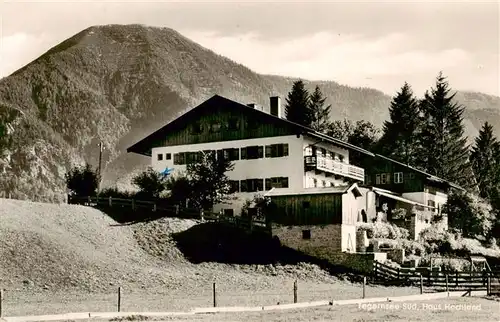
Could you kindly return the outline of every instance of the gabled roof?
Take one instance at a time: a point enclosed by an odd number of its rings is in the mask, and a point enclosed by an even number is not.
[[[427,180],[446,184],[453,188],[460,190],[465,191],[465,189],[454,183],[438,177],[430,174],[421,170],[411,166],[382,155],[378,154],[374,154],[376,158],[381,158],[407,168],[419,173],[425,176]]]
[[[174,129],[177,124],[181,124],[188,117],[203,109],[208,108],[214,105],[223,106],[230,106],[231,109],[239,109],[247,113],[254,113],[260,117],[263,122],[269,121],[278,122],[287,125],[301,133],[310,136],[319,140],[334,144],[343,147],[347,149],[356,151],[367,155],[374,156],[374,154],[366,150],[348,143],[316,131],[312,129],[301,125],[256,109],[251,108],[245,105],[218,95],[215,95],[210,98],[159,129],[133,145],[126,149],[128,153],[132,152],[149,156],[152,143],[156,138],[164,136]]]

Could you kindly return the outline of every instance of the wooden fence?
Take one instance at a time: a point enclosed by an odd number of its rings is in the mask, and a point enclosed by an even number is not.
[[[227,216],[220,213],[207,212],[192,208],[181,207],[178,205],[170,205],[164,202],[148,201],[138,200],[127,198],[106,197],[92,196],[77,197],[73,196],[68,196],[68,203],[96,207],[127,208],[133,211],[140,210],[147,210],[156,213],[160,216],[176,217],[198,219],[209,221],[226,223],[248,231],[259,230],[268,230],[265,220],[235,216]]]
[[[486,291],[490,294],[500,294],[500,271],[461,271],[457,272],[433,271],[426,267],[422,268],[404,268],[394,267],[375,261],[374,264],[374,282],[379,284],[390,285],[418,285],[438,291]]]

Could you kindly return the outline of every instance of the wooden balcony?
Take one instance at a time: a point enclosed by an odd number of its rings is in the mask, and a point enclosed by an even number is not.
[[[304,159],[305,170],[313,170],[321,171],[338,175],[352,178],[364,182],[365,175],[364,173],[364,169],[359,167],[323,157],[313,156],[305,156]]]

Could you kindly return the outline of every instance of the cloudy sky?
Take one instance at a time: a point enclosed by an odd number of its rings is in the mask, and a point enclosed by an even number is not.
[[[91,25],[136,23],[173,28],[200,44],[241,63],[260,73],[293,76],[315,80],[333,80],[346,85],[374,87],[392,95],[407,80],[419,96],[432,85],[436,75],[442,70],[454,89],[479,91],[499,96],[500,47],[499,1],[467,2],[458,0],[435,3],[431,1],[307,1],[253,1],[249,2],[209,1],[176,2],[164,1],[133,2],[129,1],[5,1],[0,1],[1,29],[0,58],[0,77],[6,76],[39,56],[51,47]]]

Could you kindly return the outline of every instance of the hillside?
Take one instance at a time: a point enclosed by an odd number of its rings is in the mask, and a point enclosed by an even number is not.
[[[171,29],[146,27],[138,25],[110,25],[90,27],[56,46],[36,60],[9,76],[0,80],[0,120],[11,125],[0,140],[0,145],[5,147],[0,165],[0,188],[19,198],[50,200],[60,199],[64,193],[63,176],[69,165],[87,160],[96,166],[98,155],[97,143],[101,140],[106,148],[103,158],[106,164],[103,180],[106,186],[125,181],[132,171],[149,163],[147,158],[124,153],[125,148],[185,111],[213,95],[218,94],[246,103],[253,102],[267,107],[269,95],[279,95],[284,98],[291,87],[293,80],[277,76],[260,75],[245,67],[200,46]],[[343,86],[333,82],[307,82],[309,87],[319,84],[333,108],[331,118],[338,119],[346,117],[354,120],[366,119],[380,126],[387,116],[390,97],[377,90]],[[478,93],[459,93],[457,99],[467,107],[467,134],[473,137],[483,121],[488,120],[500,131],[500,98]]]
[[[120,285],[129,289],[153,288],[172,289],[179,287],[195,287],[201,284],[209,285],[218,276],[225,276],[228,281],[237,280],[248,287],[263,280],[272,279],[279,284],[278,280],[284,278],[298,278],[320,282],[332,282],[338,280],[316,266],[308,264],[296,266],[285,265],[273,268],[268,266],[230,265],[208,262],[196,265],[189,262],[178,248],[173,238],[174,234],[184,232],[200,223],[194,220],[166,218],[153,222],[130,225],[119,225],[99,210],[83,206],[48,204],[4,199],[0,199],[0,234],[2,241],[0,245],[0,283],[3,288],[10,290],[22,288],[34,290],[48,289],[53,290],[107,291],[115,289],[115,285]]]

